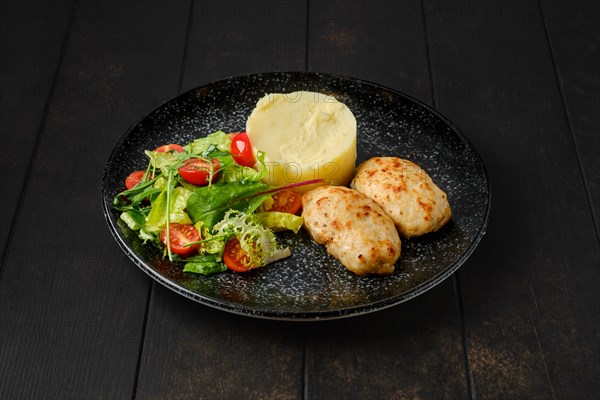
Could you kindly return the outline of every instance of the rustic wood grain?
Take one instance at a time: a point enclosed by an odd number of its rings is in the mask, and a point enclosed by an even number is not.
[[[384,0],[372,1],[357,0],[353,1],[318,1],[310,2],[310,20],[308,70],[341,74],[385,85],[408,94],[426,103],[431,104],[431,87],[427,70],[426,50],[421,12],[421,4],[419,0],[409,0],[396,3]]]
[[[176,92],[185,32],[187,4],[176,2],[82,2],[78,7],[42,136],[13,240],[0,283],[0,321],[2,325],[2,337],[0,341],[0,398],[11,399],[45,398],[50,399],[129,398],[133,391],[149,281],[123,254],[109,234],[101,212],[100,185],[103,168],[114,145],[123,132],[139,117]]]
[[[186,299],[158,285],[154,285],[148,319],[137,393],[139,399],[189,398],[198,399],[302,399],[303,353],[303,325],[252,319],[214,310]],[[194,2],[190,34],[182,86],[184,90],[224,77],[260,71],[285,70],[301,70],[304,66],[306,21],[305,2],[240,1],[210,2]]]
[[[486,237],[468,265],[460,271],[468,339],[469,354],[472,364],[476,396],[484,398],[555,398],[559,399],[594,398],[599,390],[597,319],[600,297],[597,285],[589,285],[599,280],[600,253],[584,188],[555,77],[538,3],[534,1],[489,3],[424,1],[436,96],[440,110],[464,130],[480,151],[487,165],[492,185],[492,214]]]
[[[596,235],[599,236],[600,194],[600,164],[597,160],[600,148],[600,26],[597,22],[600,18],[600,1],[579,1],[574,3],[543,0],[541,6],[553,55],[557,75],[562,91],[562,95],[571,132],[574,136],[576,148],[584,175],[590,201],[594,211]]]
[[[262,72],[303,70],[305,65],[306,11],[306,1],[285,0],[281,1],[261,0],[246,2],[237,0],[224,1],[196,1],[194,7],[194,17],[187,64],[183,80],[183,91],[216,80],[238,75]]]
[[[0,149],[0,184],[4,189],[0,201],[0,260],[3,260],[5,245],[9,237],[15,214],[19,208],[31,158],[34,154],[34,150],[38,133],[43,127],[46,107],[53,87],[73,7],[70,1],[52,1],[42,4],[36,1],[0,2],[0,129],[3,145]]]
[[[302,397],[302,345],[303,327],[295,323],[252,319],[248,317],[234,315],[200,305],[178,295],[156,284],[153,292],[136,399],[297,399]]]
[[[307,376],[305,381],[307,398],[314,399],[348,398],[353,399],[395,399],[468,398],[468,393],[454,290],[450,279],[434,289],[409,302],[376,313],[344,320],[322,322],[307,329],[307,347],[306,352]]]

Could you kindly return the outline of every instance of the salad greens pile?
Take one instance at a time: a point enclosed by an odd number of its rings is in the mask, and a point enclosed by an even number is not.
[[[302,217],[286,212],[268,211],[274,194],[281,190],[316,182],[310,181],[284,187],[274,187],[262,182],[267,173],[264,152],[257,152],[254,167],[239,165],[231,155],[232,137],[223,131],[217,131],[203,138],[197,139],[182,147],[183,151],[144,151],[150,161],[140,180],[135,186],[117,194],[114,199],[114,208],[120,212],[120,219],[146,243],[150,243],[162,249],[170,261],[184,263],[184,271],[206,275],[225,271],[227,267],[222,259],[227,242],[236,238],[245,255],[242,261],[249,268],[257,268],[290,255],[290,248],[279,246],[274,231],[287,230],[298,232],[303,222]],[[199,235],[198,240],[184,244],[185,248],[192,247],[194,251],[182,256],[173,251],[171,241],[177,224],[195,229]],[[206,161],[208,177],[204,186],[194,185],[182,177],[179,170],[192,159]]]

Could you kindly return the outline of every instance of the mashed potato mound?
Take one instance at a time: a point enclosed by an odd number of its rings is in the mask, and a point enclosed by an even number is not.
[[[349,185],[354,172],[356,159],[356,119],[348,107],[331,96],[314,92],[300,91],[291,93],[280,93],[268,94],[258,101],[246,124],[246,131],[255,150],[260,150],[266,153],[266,162],[269,172],[266,179],[269,184],[281,186],[312,179],[324,179],[324,184],[337,185]],[[305,191],[315,188],[315,184],[298,189]]]

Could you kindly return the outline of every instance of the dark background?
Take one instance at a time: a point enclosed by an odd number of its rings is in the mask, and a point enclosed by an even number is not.
[[[4,1],[0,2],[1,125],[0,182],[0,399],[171,398],[356,399],[471,398],[492,399],[597,399],[600,391],[600,300],[598,214],[600,207],[600,55],[600,1],[430,1],[368,1]],[[186,90],[226,76],[279,70],[332,72],[376,82],[404,92],[434,106],[460,127],[479,150],[488,168],[492,189],[492,211],[487,234],[473,255],[453,277],[414,300],[373,314],[336,321],[298,323],[257,320],[214,310],[188,300],[155,283],[129,261],[109,234],[101,212],[100,183],[104,165],[115,143],[131,124],[166,100]]]

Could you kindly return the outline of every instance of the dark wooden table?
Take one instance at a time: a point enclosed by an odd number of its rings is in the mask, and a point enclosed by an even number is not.
[[[457,399],[598,399],[600,395],[600,256],[598,214],[600,210],[600,2],[534,1],[318,1],[2,1],[0,7],[1,120],[0,273],[0,399],[221,399]],[[278,70],[306,70],[338,73],[375,82],[400,90],[434,106],[458,125],[473,142],[486,162],[492,186],[492,213],[486,236],[471,258],[450,279],[412,301],[366,316],[315,323],[276,322],[233,315],[194,303],[153,282],[122,253],[105,225],[100,204],[100,180],[107,158],[121,134],[142,115],[183,91],[226,76]]]

